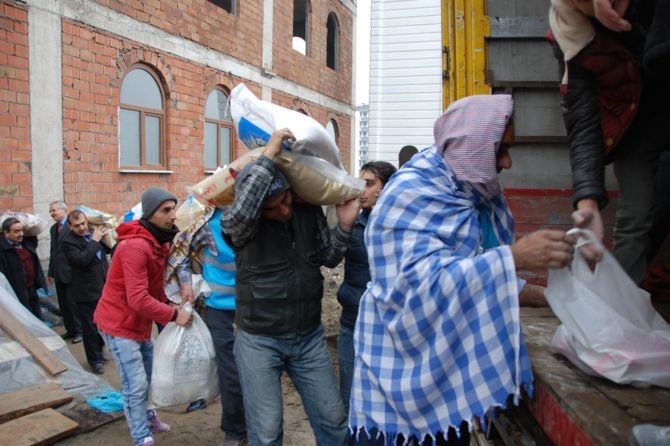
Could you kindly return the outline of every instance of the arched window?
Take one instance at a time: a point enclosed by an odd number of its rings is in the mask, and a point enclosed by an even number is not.
[[[206,171],[214,171],[218,166],[222,166],[231,162],[234,146],[233,140],[234,136],[234,123],[233,123],[228,102],[228,95],[222,89],[215,89],[208,96],[205,108],[205,126],[204,149],[204,167]]]
[[[126,73],[121,86],[119,117],[119,148],[120,152],[119,161],[120,168],[129,168],[133,169],[146,168],[165,168],[165,118],[164,95],[157,76],[147,67],[138,65],[133,67]]]
[[[292,48],[304,55],[306,55],[308,46],[309,12],[309,7],[308,0],[294,0],[293,5],[293,31]]]
[[[327,123],[325,127],[326,131],[335,143],[337,146],[338,142],[339,136],[339,131],[337,123],[333,120],[332,119],[327,122]]]
[[[331,12],[328,16],[327,23],[327,53],[326,58],[327,66],[336,71],[338,67],[339,47],[339,25],[336,14]]]

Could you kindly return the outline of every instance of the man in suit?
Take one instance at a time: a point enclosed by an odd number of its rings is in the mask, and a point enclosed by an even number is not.
[[[23,223],[16,218],[8,217],[2,223],[2,235],[0,235],[0,270],[6,277],[19,301],[42,321],[42,314],[36,289],[47,287],[40,261],[36,252],[37,246],[37,236],[24,237],[23,228]]]
[[[70,281],[70,269],[68,263],[63,260],[60,249],[60,242],[64,236],[69,232],[67,217],[67,206],[65,202],[56,200],[50,203],[49,210],[50,215],[55,222],[50,229],[51,244],[50,247],[50,255],[47,276],[48,283],[55,285],[59,305],[65,331],[65,334],[62,335],[63,339],[71,339],[74,344],[82,341],[82,329],[73,300],[68,297],[66,284]]]
[[[67,217],[70,229],[62,238],[60,242],[60,249],[71,270],[71,275],[67,288],[67,296],[74,301],[77,315],[81,324],[84,348],[87,360],[95,374],[104,374],[103,364],[104,360],[102,351],[103,341],[93,320],[93,316],[104,285],[108,268],[106,253],[110,249],[100,242],[104,233],[95,227],[90,233],[85,213],[79,210],[72,210]]]

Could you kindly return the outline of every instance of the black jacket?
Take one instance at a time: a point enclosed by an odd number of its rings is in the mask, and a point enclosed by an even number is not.
[[[634,68],[639,74],[638,80],[641,84],[641,97],[632,120],[619,143],[607,154],[605,148],[600,101],[609,100],[608,105],[615,107],[617,99],[611,95],[605,98],[598,93],[604,89],[585,62],[591,62],[597,66],[598,60],[611,55],[605,50],[592,51],[593,42],[568,63],[568,86],[561,103],[569,142],[575,205],[580,199],[592,198],[597,200],[602,209],[608,202],[604,179],[604,166],[615,160],[621,153],[633,150],[639,146],[640,136],[654,140],[650,133],[667,131],[663,122],[670,118],[670,95],[666,80],[651,70],[645,68],[642,63],[646,43],[658,39],[649,33],[649,28],[654,12],[650,3],[633,2],[627,16],[633,25],[631,32],[613,33],[594,22],[600,42],[609,40],[616,45],[621,45],[629,52]],[[616,73],[610,72],[603,77],[608,83],[610,91],[625,91],[626,80],[620,79]],[[563,55],[557,45],[554,45],[556,58],[563,64]],[[670,0],[659,0],[659,4],[666,2]],[[670,61],[670,51],[665,57]],[[627,99],[621,98],[622,104]]]
[[[24,270],[20,258],[12,244],[5,238],[4,234],[0,234],[0,271],[4,274],[18,298],[26,307],[28,305],[30,294],[26,285],[26,280]],[[34,290],[41,288],[47,289],[46,282],[39,258],[36,252],[37,246],[37,237],[23,237],[22,247],[30,253],[34,261],[35,279],[33,286]]]
[[[70,280],[70,269],[68,264],[65,260],[60,249],[60,243],[65,235],[70,232],[67,220],[62,227],[60,234],[57,235],[57,227],[58,223],[53,224],[50,228],[50,235],[51,239],[50,250],[50,255],[47,276],[52,277],[57,281],[67,284]]]
[[[109,250],[104,244],[92,240],[88,242],[82,237],[69,230],[61,239],[60,246],[64,258],[69,265],[71,276],[68,285],[68,297],[77,302],[95,302],[100,298],[107,274],[108,264],[106,254]],[[100,252],[100,259],[96,254]]]

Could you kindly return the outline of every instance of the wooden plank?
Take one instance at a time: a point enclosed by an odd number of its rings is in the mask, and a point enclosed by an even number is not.
[[[31,355],[35,361],[43,367],[46,371],[52,375],[56,375],[69,369],[67,366],[38,339],[34,336],[12,315],[6,311],[0,311],[0,325],[9,335],[23,346]]]
[[[0,425],[0,444],[4,445],[21,446],[39,446],[52,444],[61,439],[70,436],[76,431],[79,424],[51,408],[42,410],[10,421]]]
[[[56,407],[73,401],[73,396],[66,392],[57,383],[46,383],[14,391],[5,393],[0,396],[0,423],[1,423],[50,407]]]

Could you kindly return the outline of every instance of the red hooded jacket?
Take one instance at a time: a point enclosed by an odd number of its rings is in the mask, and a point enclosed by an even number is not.
[[[175,309],[166,303],[167,299],[164,290],[164,276],[169,248],[169,244],[161,245],[137,220],[124,223],[117,228],[118,240],[103,290],[94,315],[94,320],[99,329],[112,336],[141,341],[150,341],[152,329],[152,320],[164,325],[169,322],[174,313]]]

